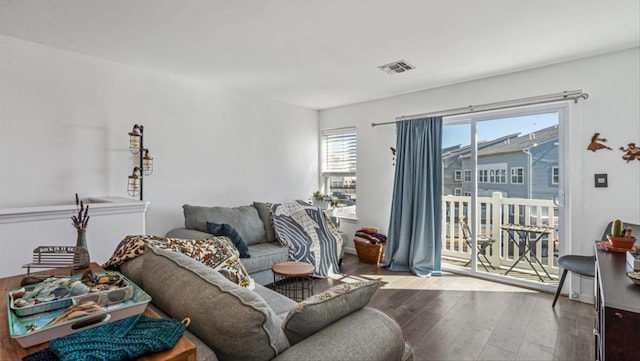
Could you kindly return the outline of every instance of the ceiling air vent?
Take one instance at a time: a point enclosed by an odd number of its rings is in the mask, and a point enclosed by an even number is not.
[[[410,70],[415,69],[415,67],[409,64],[404,60],[399,61],[394,62],[379,66],[377,67],[388,74],[392,74],[401,73]]]

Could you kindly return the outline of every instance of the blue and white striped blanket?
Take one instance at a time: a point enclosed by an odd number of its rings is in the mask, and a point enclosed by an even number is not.
[[[339,274],[338,259],[339,251],[342,246],[342,238],[334,224],[328,219],[323,211],[301,200],[271,205],[271,210],[276,237],[282,245],[289,249],[289,258],[294,261],[310,263],[315,267],[314,276],[321,277],[329,277]]]

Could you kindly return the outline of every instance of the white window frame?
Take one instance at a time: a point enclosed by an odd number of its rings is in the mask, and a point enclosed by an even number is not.
[[[321,173],[323,188],[323,192],[331,196],[332,190],[331,177],[354,177],[356,182],[353,194],[357,194],[357,134],[355,126],[344,128],[323,130],[321,133],[320,146],[320,159]],[[334,208],[334,216],[345,218],[351,218],[356,219],[356,205]]]
[[[464,182],[471,182],[471,170],[469,169],[465,169],[464,172]]]
[[[462,189],[460,188],[454,188],[454,196],[461,196],[462,194]]]
[[[506,171],[508,167],[507,163],[501,162],[503,163],[480,164],[477,166],[478,172],[478,183],[506,183]]]
[[[457,182],[461,181],[462,171],[460,170],[455,170],[454,173],[454,181],[459,181]]]
[[[525,179],[524,174],[524,167],[511,167],[511,184],[524,184]],[[518,174],[518,169],[520,172],[520,174]]]
[[[557,185],[561,182],[559,182],[560,172],[560,168],[557,166],[553,166],[552,169],[551,180],[551,184],[553,185]]]
[[[507,171],[506,168],[502,168],[497,170],[496,171],[496,183],[500,183],[505,184],[507,183],[506,172]]]

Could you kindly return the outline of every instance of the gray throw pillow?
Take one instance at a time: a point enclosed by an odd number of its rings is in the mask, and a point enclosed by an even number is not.
[[[145,290],[153,299],[153,303],[163,311],[172,317],[179,320],[189,317],[191,321],[188,330],[213,349],[220,361],[264,361],[273,359],[290,346],[280,326],[280,320],[262,297],[255,292],[228,281],[224,276],[207,266],[180,253],[148,246],[144,254],[144,268],[143,279]]]
[[[253,202],[253,206],[256,208],[261,219],[263,221],[266,234],[266,238],[267,242],[274,242],[277,240],[273,226],[272,218],[271,213],[271,204],[263,202]]]
[[[310,297],[304,300],[290,310],[286,318],[283,322],[282,327],[291,345],[298,343],[313,334],[323,329],[334,322],[349,314],[366,306],[374,295],[379,285],[378,281],[363,281],[365,282],[348,283],[335,286],[319,294]]]

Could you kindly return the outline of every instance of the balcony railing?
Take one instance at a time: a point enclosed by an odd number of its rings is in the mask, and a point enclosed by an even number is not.
[[[488,236],[497,241],[487,250],[486,255],[493,267],[506,270],[514,264],[525,250],[510,240],[507,231],[501,229],[502,224],[512,224],[546,226],[555,230],[551,233],[543,235],[527,256],[537,256],[548,273],[557,276],[558,272],[556,254],[558,248],[557,237],[557,208],[552,200],[540,199],[502,198],[502,192],[494,192],[491,197],[478,197],[477,230],[480,236]],[[457,259],[469,260],[471,256],[471,250],[464,240],[459,218],[465,216],[470,227],[475,220],[470,218],[470,196],[443,196],[442,241],[442,256]],[[534,272],[529,263],[522,260],[513,269],[525,272]],[[515,232],[514,237],[516,242],[520,241],[521,235]],[[533,263],[537,271],[542,272],[539,265]]]

